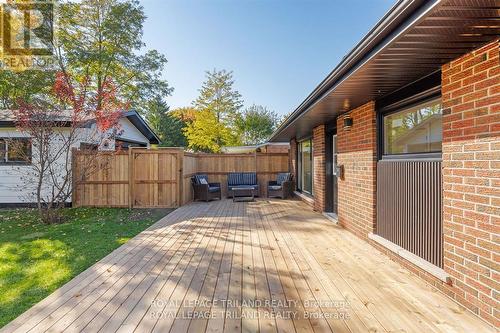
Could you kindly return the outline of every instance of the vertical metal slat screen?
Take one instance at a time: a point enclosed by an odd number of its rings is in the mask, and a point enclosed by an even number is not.
[[[377,234],[416,255],[439,267],[443,267],[442,188],[441,161],[414,161],[380,160],[377,167]]]

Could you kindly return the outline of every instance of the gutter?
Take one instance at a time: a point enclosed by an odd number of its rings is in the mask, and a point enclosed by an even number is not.
[[[269,141],[273,141],[284,130],[289,127],[292,123],[325,97],[354,72],[369,60],[395,38],[442,0],[432,0],[428,1],[420,0],[399,0],[382,18],[370,31],[342,60],[334,69],[293,112],[278,128],[273,134]],[[399,18],[406,16],[400,23],[394,22]],[[418,9],[408,13],[413,7],[418,7]],[[412,19],[408,20],[409,15]]]

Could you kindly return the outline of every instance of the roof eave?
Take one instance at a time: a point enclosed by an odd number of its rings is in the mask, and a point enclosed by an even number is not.
[[[158,136],[157,135],[138,112],[134,110],[130,110],[132,111],[125,112],[123,116],[130,120],[132,123],[148,140],[150,144],[158,144],[161,142]]]
[[[362,65],[366,56],[378,45],[381,41],[392,33],[397,30],[402,30],[413,22],[416,17],[420,17],[421,13],[427,11],[442,0],[433,0],[426,3],[421,0],[399,0],[382,18],[370,31],[342,60],[333,70],[308,96],[274,132],[269,141],[272,142],[278,142],[277,138],[281,132],[289,126],[298,118],[325,96],[334,88],[336,83],[342,81],[350,75],[354,70]],[[419,12],[410,12],[416,6],[419,6]],[[400,17],[404,17],[401,22],[394,21]],[[408,20],[409,16],[413,19]],[[405,22],[408,24],[400,24]]]

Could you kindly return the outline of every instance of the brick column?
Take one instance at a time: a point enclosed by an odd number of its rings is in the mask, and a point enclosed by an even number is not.
[[[293,176],[293,190],[296,190],[297,178],[297,143],[295,138],[294,138],[290,140],[289,161],[289,170]]]
[[[444,212],[443,218],[444,236],[444,269],[453,277],[453,298],[495,326],[500,327],[500,297],[498,291],[500,287],[500,237],[500,149],[500,84],[499,41],[487,45],[442,66],[443,138],[443,182],[444,194],[443,198]]]
[[[344,178],[338,181],[338,216],[340,224],[362,238],[367,238],[368,234],[375,231],[376,219],[376,124],[375,102],[370,102],[349,112],[353,120],[353,126],[349,131],[343,130],[343,118],[339,117],[337,121],[338,159],[338,164],[344,166]]]
[[[326,133],[326,129],[325,125],[321,125],[313,128],[313,186],[314,206],[314,210],[321,212],[325,211],[326,174],[325,141]]]

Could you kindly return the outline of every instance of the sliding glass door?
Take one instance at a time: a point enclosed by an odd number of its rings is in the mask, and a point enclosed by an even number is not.
[[[298,143],[298,189],[304,192],[312,195],[313,191],[312,185],[313,173],[312,143],[311,139],[307,139]]]

